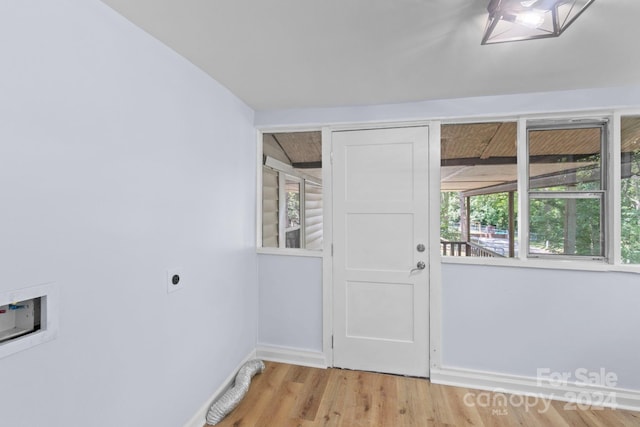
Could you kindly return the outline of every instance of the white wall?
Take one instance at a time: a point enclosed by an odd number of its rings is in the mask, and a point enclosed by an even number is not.
[[[255,135],[252,110],[209,77],[96,0],[30,1],[0,2],[0,292],[54,280],[60,288],[59,338],[0,360],[0,424],[13,427],[40,426],[64,427],[77,426],[182,426],[254,347],[257,339],[257,259],[254,246],[255,180]],[[166,270],[182,265],[186,289],[170,294],[166,293]]]
[[[553,371],[573,372],[580,367],[596,371],[602,367],[619,375],[618,387],[640,390],[640,369],[637,362],[640,346],[637,339],[640,315],[634,305],[640,300],[639,275],[614,272],[591,272],[474,266],[446,263],[442,268],[442,349],[441,368],[455,368],[536,377],[536,368],[548,368]],[[360,122],[388,122],[410,120],[498,117],[515,117],[521,114],[554,113],[576,111],[601,111],[616,108],[638,108],[640,104],[640,80],[637,86],[622,88],[598,89],[474,98],[428,101],[405,104],[256,112],[256,124],[262,128],[303,125],[325,125]],[[308,299],[315,298],[318,289],[309,289]],[[316,304],[321,308],[322,300],[318,298]],[[261,275],[261,282],[270,280]],[[291,263],[302,262],[292,258]]]
[[[274,346],[321,353],[322,349],[322,258],[273,255],[260,254],[258,260],[259,282],[259,318],[258,345]]]
[[[513,117],[518,114],[554,113],[617,107],[638,107],[640,96],[640,80],[636,86],[612,88],[589,89],[553,92],[436,100],[399,104],[330,108],[316,108],[289,110],[261,111],[256,112],[255,124],[260,127],[279,126],[316,126],[345,123],[388,122],[410,120],[498,117]]]
[[[460,368],[536,377],[538,368],[549,368],[551,372],[575,372],[579,367],[597,373],[603,368],[618,375],[617,387],[640,390],[640,376],[638,328],[640,324],[640,311],[637,307],[640,296],[638,275],[628,273],[549,270],[444,264],[442,268],[442,359],[444,368]]]

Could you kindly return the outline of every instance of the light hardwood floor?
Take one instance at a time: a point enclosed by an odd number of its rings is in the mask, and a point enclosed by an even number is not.
[[[476,390],[431,384],[428,380],[365,372],[334,369],[317,369],[270,362],[266,362],[266,370],[253,378],[249,392],[236,409],[216,426],[223,427],[308,427],[312,426],[355,427],[382,426],[386,427],[423,426],[446,427],[473,426],[600,426],[604,427],[625,426],[640,426],[640,412],[594,408],[587,410],[571,409],[572,405],[563,402],[538,399],[537,403],[530,397],[528,407],[519,396],[509,399],[510,395],[504,395],[507,399],[506,405],[499,399],[504,396]]]

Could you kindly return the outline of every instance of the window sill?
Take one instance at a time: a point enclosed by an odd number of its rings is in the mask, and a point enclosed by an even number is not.
[[[640,274],[640,265],[617,265],[609,264],[605,261],[588,261],[568,260],[564,259],[560,260],[536,259],[502,258],[461,257],[445,256],[441,256],[441,264],[452,264],[475,265],[504,267],[527,268],[546,269],[569,270],[607,272],[622,272]]]
[[[323,257],[323,250],[315,250],[292,248],[266,248],[258,247],[255,251],[259,254],[277,255],[286,256],[311,257],[319,258]]]

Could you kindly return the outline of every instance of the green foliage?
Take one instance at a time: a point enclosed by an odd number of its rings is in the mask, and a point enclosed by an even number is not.
[[[499,229],[507,230],[509,225],[508,206],[508,193],[497,193],[493,194],[481,195],[471,197],[471,214],[470,216],[472,223],[479,223],[483,225],[492,225]]]
[[[508,193],[498,193],[471,197],[470,204],[471,209],[470,218],[472,224],[480,224],[484,226],[491,225],[498,229],[507,230],[509,223]],[[460,230],[457,226],[461,220],[461,214],[460,209],[461,197],[459,192],[441,192],[441,237],[448,240],[461,240]],[[456,223],[456,227],[451,226]],[[517,199],[514,203],[517,205]]]
[[[453,241],[461,241],[461,234],[458,228],[451,225],[454,224],[459,224],[460,220],[460,201],[459,194],[454,192],[441,192],[440,215],[440,237],[443,239]]]
[[[596,199],[568,199],[557,198],[553,199],[531,199],[529,208],[530,212],[530,243],[533,248],[543,249],[552,253],[591,256],[601,255],[600,238],[600,201]]]
[[[287,203],[287,208],[288,226],[296,226],[300,225],[300,201],[299,192],[287,191],[286,199]]]
[[[629,177],[621,180],[621,255],[623,263],[640,264],[640,152],[631,153]]]

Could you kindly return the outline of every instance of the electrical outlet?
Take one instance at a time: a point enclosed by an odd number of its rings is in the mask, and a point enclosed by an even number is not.
[[[184,286],[185,280],[183,276],[181,268],[175,268],[167,270],[167,292],[170,293],[182,289]]]

